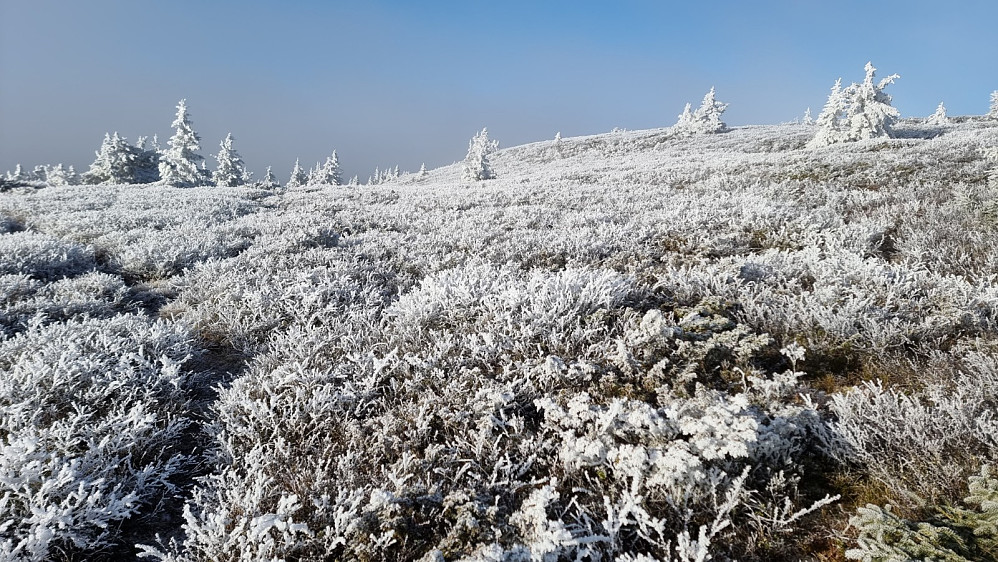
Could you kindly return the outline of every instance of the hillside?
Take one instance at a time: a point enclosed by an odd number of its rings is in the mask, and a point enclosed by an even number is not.
[[[992,508],[966,496],[998,499],[998,482],[980,478],[982,467],[998,460],[998,160],[998,122],[963,117],[944,127],[903,120],[899,137],[805,150],[814,128],[796,124],[736,128],[724,134],[675,139],[667,129],[619,132],[511,147],[493,155],[494,180],[463,184],[460,163],[375,186],[310,188],[275,192],[244,188],[133,186],[73,186],[0,192],[0,559],[120,559],[134,556],[136,542],[149,557],[167,560],[842,560],[847,549],[896,547],[869,541],[875,529],[892,528],[901,542],[971,558],[992,551],[998,539],[966,523]],[[935,505],[967,508],[953,538],[916,536],[914,520],[944,527]]]

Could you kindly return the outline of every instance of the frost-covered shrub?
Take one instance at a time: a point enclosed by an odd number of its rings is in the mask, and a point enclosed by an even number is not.
[[[442,350],[438,343],[441,336],[449,333],[457,347],[451,348],[468,354],[463,358],[491,364],[501,358],[519,358],[546,354],[586,356],[589,347],[598,345],[609,335],[612,315],[635,293],[634,280],[611,271],[601,270],[567,269],[559,272],[538,271],[525,273],[510,266],[493,266],[484,264],[442,271],[425,278],[416,289],[400,297],[386,312],[408,349],[420,354],[425,350]]]
[[[993,408],[998,396],[998,362],[991,353],[972,352],[963,359],[964,366],[957,372],[942,371],[948,376],[931,378],[924,389],[915,392],[887,387],[880,381],[869,382],[832,396],[830,410],[838,420],[831,425],[838,438],[830,452],[844,461],[858,464],[900,497],[912,493],[935,501],[955,494],[979,463],[998,461],[998,416]]]
[[[231,257],[246,249],[252,242],[252,230],[238,227],[207,229],[192,223],[174,229],[164,230],[145,228],[138,228],[122,232],[111,232],[94,240],[93,245],[109,256],[109,263],[126,275],[145,280],[154,280],[170,277],[211,258]]]
[[[118,527],[125,520],[154,509],[162,495],[175,489],[174,477],[188,461],[183,433],[190,423],[186,390],[189,386],[188,376],[180,367],[194,352],[190,339],[182,327],[133,316],[120,316],[109,319],[73,321],[42,326],[34,323],[29,330],[0,343],[0,522],[0,555],[6,559],[48,560],[58,556],[91,555],[119,545]]]
[[[49,283],[44,283],[25,275],[0,275],[0,327],[13,332],[20,331],[27,327],[35,316],[42,315],[48,322],[67,320],[79,316],[91,318],[108,317],[133,309],[128,289],[120,277],[98,272],[91,272],[75,277],[62,279]]]
[[[15,274],[26,274],[39,279],[52,279],[79,274],[95,268],[93,248],[76,243],[64,241],[54,237],[36,232],[23,231],[4,234],[0,234],[0,255],[4,256],[0,262],[0,275]]]

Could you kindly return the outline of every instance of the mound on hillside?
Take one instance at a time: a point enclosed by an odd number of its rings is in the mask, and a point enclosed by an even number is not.
[[[805,149],[814,128],[802,125],[735,128],[724,134],[674,139],[667,130],[621,132],[512,147],[490,156],[496,179],[463,183],[459,164],[375,186],[303,188],[280,192],[243,188],[173,188],[151,185],[11,189],[0,196],[0,558],[16,560],[149,558],[169,560],[752,560],[861,558],[873,551],[916,558],[912,550],[973,558],[990,548],[986,528],[971,542],[966,521],[991,518],[986,503],[960,502],[998,492],[982,466],[998,461],[998,220],[996,124],[970,118],[931,128],[923,120],[898,123],[900,138]],[[966,505],[966,520],[932,536],[916,534],[913,521],[936,514],[933,505]],[[892,512],[870,505],[846,532],[848,518],[867,502],[900,506]]]

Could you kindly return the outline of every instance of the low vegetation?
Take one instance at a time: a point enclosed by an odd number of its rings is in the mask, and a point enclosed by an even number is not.
[[[889,137],[807,148],[816,125],[734,127],[721,134],[688,135],[665,129],[562,139],[476,153],[471,161],[490,181],[469,181],[465,163],[359,186],[301,185],[283,191],[245,186],[179,188],[161,185],[14,187],[0,199],[0,559],[321,560],[609,561],[995,559],[995,465],[998,461],[998,225],[995,221],[998,123],[984,118],[952,118],[945,124],[899,119]]]

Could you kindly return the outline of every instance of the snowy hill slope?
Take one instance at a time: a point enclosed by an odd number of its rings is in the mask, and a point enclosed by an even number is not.
[[[621,132],[523,145],[493,155],[496,180],[463,183],[460,163],[375,186],[306,188],[279,193],[243,188],[173,188],[154,186],[74,186],[0,193],[0,522],[0,558],[42,560],[65,550],[86,558],[134,556],[134,542],[152,545],[156,531],[179,542],[143,548],[161,559],[525,560],[570,559],[611,560],[793,559],[843,555],[844,545],[824,539],[842,528],[860,500],[959,502],[981,464],[998,461],[998,277],[998,195],[995,122],[972,118],[935,128],[915,119],[898,125],[902,138],[803,149],[814,129],[803,125],[744,127],[719,135],[674,139],[668,130]],[[837,493],[847,513],[821,507]]]

